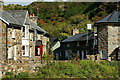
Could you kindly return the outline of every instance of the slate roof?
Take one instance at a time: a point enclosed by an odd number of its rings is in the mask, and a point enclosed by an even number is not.
[[[30,20],[31,27],[32,29],[36,29],[36,30],[44,33],[46,31],[42,31],[44,30],[42,29],[38,26],[37,25],[35,22],[31,21]]]
[[[11,15],[22,24],[21,25],[25,24],[23,23],[28,24],[29,24],[29,21],[28,16],[26,19],[27,12],[29,11],[25,10],[6,10],[6,12],[7,12]]]
[[[96,22],[97,23],[120,23],[120,11],[114,11],[114,12],[110,14],[101,20]]]
[[[18,21],[12,16],[7,12],[2,10],[0,10],[0,18],[10,24],[14,24],[21,25],[19,21]]]
[[[87,40],[93,39],[92,35],[93,37],[93,33],[91,32],[87,33],[84,33],[73,35],[62,41],[63,42],[72,42],[79,41],[83,41],[89,39]],[[88,38],[87,36],[88,34]]]

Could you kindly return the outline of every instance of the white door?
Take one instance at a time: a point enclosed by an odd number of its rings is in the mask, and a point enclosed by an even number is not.
[[[16,51],[17,48],[15,44],[14,46],[14,60],[17,60],[17,56],[16,58],[17,54],[17,49]]]
[[[9,47],[8,50],[8,59],[12,59],[13,55],[12,54],[12,47]]]
[[[40,48],[36,48],[38,49],[38,55],[40,55]]]

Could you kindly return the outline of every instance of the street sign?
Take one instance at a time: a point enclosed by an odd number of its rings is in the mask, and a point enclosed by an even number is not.
[[[91,31],[92,27],[91,24],[87,24],[87,29],[90,29]]]

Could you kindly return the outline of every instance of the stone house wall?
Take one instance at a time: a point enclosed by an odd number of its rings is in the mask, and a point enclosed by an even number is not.
[[[6,29],[7,25],[3,22],[0,20],[0,60],[5,60],[6,58]]]
[[[113,59],[111,58],[114,57],[115,58],[117,56],[114,56],[113,55],[114,52],[116,54],[117,53],[117,49],[120,45],[120,40],[119,42],[120,38],[120,34],[119,33],[120,29],[118,25],[119,24],[106,24],[102,23],[104,24],[99,24],[98,27],[98,50],[99,54],[101,54],[101,50],[106,50],[107,52],[108,61],[109,60]]]
[[[43,36],[43,49],[44,53],[48,53],[47,50],[47,49],[49,46],[48,41],[49,43],[49,38],[45,36]]]
[[[108,51],[108,27],[104,24],[99,24],[98,27],[97,31],[98,29],[98,53],[101,54],[101,50],[105,50]],[[99,57],[100,59],[100,56]]]
[[[22,55],[22,37],[21,28],[14,28],[8,27],[7,30],[7,51],[9,48],[12,48],[10,49],[11,53],[10,51],[12,58],[10,59],[14,59],[15,56],[17,58],[15,59],[20,59],[20,58]],[[15,45],[16,47],[16,56],[14,53],[15,46],[14,48]],[[13,33],[12,34],[13,31],[14,29],[14,32],[15,38],[12,37]],[[8,50],[7,52],[8,56],[9,54]]]
[[[112,55],[110,54],[114,52],[114,50],[120,46],[118,39],[119,39],[119,35],[118,30],[119,28],[117,27],[120,27],[120,26],[116,26],[113,25],[109,26],[108,27],[108,56]],[[109,56],[108,59],[111,59]],[[116,51],[116,53],[117,53],[117,52]]]
[[[107,51],[108,45],[108,27],[107,29],[106,25],[102,24],[104,25],[99,25],[98,28],[98,49],[99,51],[103,49],[106,49]]]

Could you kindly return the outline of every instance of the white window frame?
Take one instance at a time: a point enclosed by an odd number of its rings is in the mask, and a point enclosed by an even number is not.
[[[107,59],[108,58],[107,51],[108,50],[104,49],[100,51],[101,59]],[[106,51],[106,54],[103,52]]]
[[[26,25],[25,28],[25,38],[28,39],[29,39],[29,25]]]
[[[16,29],[12,28],[12,38],[15,38],[15,30]]]
[[[13,55],[12,57],[12,47],[10,47],[12,46],[8,47],[8,59],[12,59]]]
[[[22,57],[23,56],[29,56],[29,45],[22,45],[25,46],[25,50],[22,50]],[[24,51],[25,53],[24,55],[23,53]]]
[[[30,33],[30,40],[32,40],[32,33]]]

